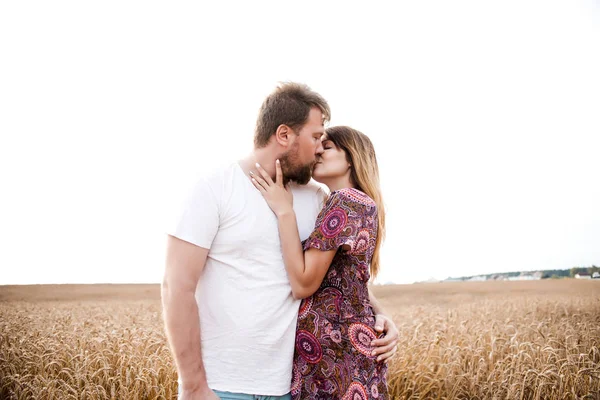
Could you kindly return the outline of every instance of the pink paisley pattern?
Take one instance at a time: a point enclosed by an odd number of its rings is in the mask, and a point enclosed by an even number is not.
[[[298,330],[296,334],[296,350],[300,356],[304,358],[307,362],[313,364],[317,363],[321,360],[322,356],[322,350],[321,345],[317,339],[314,335],[307,331],[302,330]]]
[[[342,189],[332,193],[317,220],[314,231],[303,244],[304,249],[315,248],[325,251],[339,249],[319,289],[310,297],[302,301],[299,313],[293,371],[292,394],[293,399],[341,399],[364,400],[369,399],[388,400],[388,393],[386,377],[387,367],[385,363],[379,363],[370,354],[373,348],[369,343],[377,337],[374,328],[375,316],[368,297],[369,265],[374,251],[377,232],[377,207],[371,198],[357,189]]]
[[[370,233],[368,229],[363,229],[358,233],[357,238],[353,243],[353,244],[352,248],[354,252],[359,253],[366,252],[368,248],[369,244]]]
[[[368,398],[367,393],[365,389],[360,383],[356,382],[352,382],[352,383],[345,394],[342,399],[345,400],[367,400]]]
[[[321,230],[324,236],[328,238],[332,238],[339,234],[346,224],[348,217],[345,211],[340,208],[336,208],[338,209],[331,210],[324,219],[321,225]]]
[[[349,328],[349,334],[350,340],[353,346],[360,352],[365,355],[369,356],[372,349],[371,342],[377,338],[374,330],[370,327],[364,324],[360,323],[352,323]]]
[[[305,318],[310,310],[312,306],[312,297],[306,299],[306,301],[302,301],[301,304],[298,315],[298,318],[301,319]]]
[[[296,392],[300,389],[301,383],[301,374],[299,370],[295,368],[293,370],[293,375],[291,389],[292,392]]]

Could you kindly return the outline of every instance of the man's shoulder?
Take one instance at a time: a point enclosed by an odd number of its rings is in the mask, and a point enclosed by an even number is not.
[[[225,182],[231,182],[231,177],[235,172],[236,162],[231,162],[200,168],[192,173],[184,187],[186,189],[184,193],[188,192],[188,197],[201,197],[210,194],[217,198],[223,193]]]
[[[194,178],[195,183],[198,184],[206,183],[213,184],[221,182],[236,172],[236,167],[240,168],[236,162],[228,162],[215,165],[211,165],[210,167],[205,167],[196,171]]]
[[[203,176],[207,179],[216,178],[222,178],[223,176],[235,173],[240,167],[237,161],[228,161],[230,162],[225,162],[213,165],[207,168],[205,168],[201,171],[199,171],[199,175]]]

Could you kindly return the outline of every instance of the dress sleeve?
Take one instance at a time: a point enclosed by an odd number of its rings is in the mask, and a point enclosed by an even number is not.
[[[338,192],[333,192],[329,198],[317,218],[314,230],[308,238],[303,242],[303,249],[315,248],[324,251],[337,249],[344,245],[348,245],[352,249],[358,233],[361,229],[363,224],[363,220],[362,205],[348,199]]]

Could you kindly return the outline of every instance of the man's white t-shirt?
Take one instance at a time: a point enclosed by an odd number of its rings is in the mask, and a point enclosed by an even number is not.
[[[202,355],[209,387],[214,390],[251,394],[279,396],[290,392],[297,315],[300,302],[293,299],[281,251],[277,218],[237,162],[212,172],[198,181],[187,200],[175,225],[168,233],[173,236],[209,250],[205,268],[196,290],[201,329]],[[309,236],[324,202],[325,192],[312,180],[308,185],[292,185],[293,199],[301,241]]]

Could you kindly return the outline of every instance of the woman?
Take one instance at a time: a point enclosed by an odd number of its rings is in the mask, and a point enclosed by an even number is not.
[[[379,267],[379,250],[384,234],[384,210],[380,191],[377,161],[372,143],[367,136],[352,128],[340,126],[327,129],[322,141],[324,151],[313,169],[313,178],[329,187],[331,193],[317,220],[313,233],[301,245],[292,204],[292,193],[283,187],[281,167],[276,163],[276,182],[260,167],[261,177],[252,174],[252,182],[261,192],[278,219],[283,255],[294,298],[304,298],[300,306],[296,336],[292,390],[293,399],[387,399],[386,364],[377,360],[372,354],[371,341],[377,337],[374,330],[375,314],[369,301],[368,280],[377,274]]]

